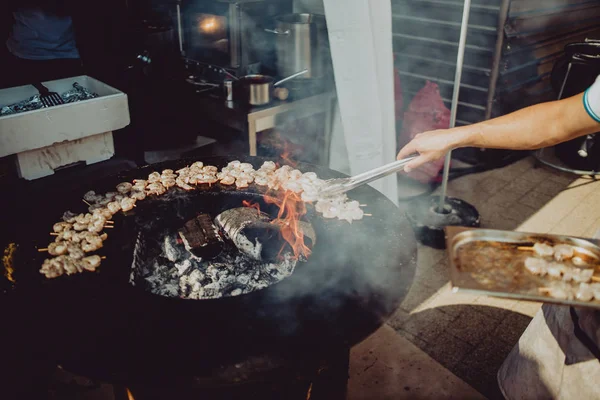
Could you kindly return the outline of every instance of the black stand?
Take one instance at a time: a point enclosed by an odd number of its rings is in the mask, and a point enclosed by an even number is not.
[[[413,228],[418,241],[424,245],[443,250],[446,246],[444,227],[451,226],[480,227],[480,216],[475,207],[461,199],[446,197],[443,210],[439,209],[440,196],[434,196],[427,199],[419,199],[411,201],[406,215]]]

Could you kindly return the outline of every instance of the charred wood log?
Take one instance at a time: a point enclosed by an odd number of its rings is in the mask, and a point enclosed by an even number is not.
[[[237,248],[242,252],[255,259],[269,262],[273,261],[277,261],[278,256],[284,252],[291,252],[291,247],[285,240],[282,235],[280,225],[271,223],[271,219],[269,215],[258,211],[254,208],[242,207],[227,210],[217,216],[214,223],[223,231],[225,236],[232,241]],[[316,238],[315,232],[311,225],[302,221],[299,225],[303,232],[305,241],[310,248],[314,245]]]
[[[179,235],[183,242],[186,249],[196,256],[207,259],[211,259],[219,255],[223,248],[224,243],[222,238],[219,233],[218,228],[214,225],[210,216],[206,214],[200,214],[195,218],[185,223],[184,227],[178,231]]]

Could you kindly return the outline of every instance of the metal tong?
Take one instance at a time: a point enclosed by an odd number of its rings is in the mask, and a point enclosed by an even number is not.
[[[414,155],[385,165],[360,174],[349,178],[339,178],[327,180],[325,185],[320,189],[319,194],[320,197],[331,197],[339,195],[363,185],[379,179],[386,176],[403,170],[406,164],[417,157],[419,155]]]

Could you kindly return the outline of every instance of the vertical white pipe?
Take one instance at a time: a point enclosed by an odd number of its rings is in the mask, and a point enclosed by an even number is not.
[[[181,10],[180,3],[178,2],[176,6],[177,20],[177,26],[178,38],[180,53],[182,55],[184,54],[183,47],[183,34],[182,29]]]
[[[450,128],[454,128],[456,124],[456,119],[461,80],[467,36],[469,15],[471,0],[465,0],[464,3],[457,58],[452,101],[451,107]],[[438,212],[442,212],[444,208],[447,190],[451,157],[451,150],[446,155],[444,165],[442,185],[442,190],[438,207]]]
[[[350,173],[354,175],[380,166],[393,161],[395,155],[394,92],[391,17],[391,1],[373,0],[324,0],[324,7],[327,24],[344,139],[348,156]],[[397,205],[397,176],[390,176],[372,183],[372,186],[381,192]]]

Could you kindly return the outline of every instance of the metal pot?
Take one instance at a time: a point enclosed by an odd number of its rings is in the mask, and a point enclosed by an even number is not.
[[[236,83],[240,90],[233,90],[240,93],[240,100],[247,102],[248,104],[257,106],[269,104],[272,100],[272,96],[274,89],[281,84],[290,80],[306,74],[309,71],[305,70],[295,73],[285,78],[275,82],[275,78],[265,75],[248,75],[240,78]]]
[[[320,78],[327,75],[331,70],[331,58],[325,17],[322,15],[301,13],[276,16],[276,30],[265,29],[265,31],[276,35],[277,71],[279,75],[284,76],[303,69],[309,70],[302,78]]]

